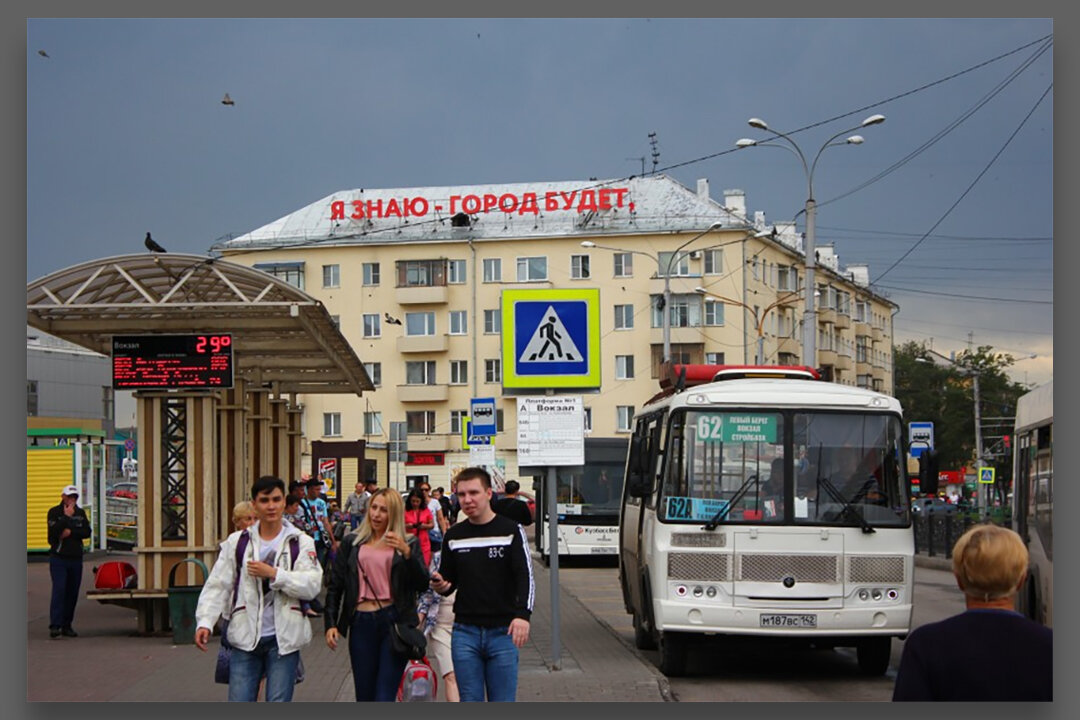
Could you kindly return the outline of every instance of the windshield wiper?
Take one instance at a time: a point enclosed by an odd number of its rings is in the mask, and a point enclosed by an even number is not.
[[[824,487],[833,500],[842,506],[843,513],[855,519],[860,526],[864,534],[869,533],[875,533],[876,531],[852,506],[849,502],[845,500],[828,478],[818,476],[818,483],[820,487]]]
[[[715,530],[720,521],[724,519],[730,510],[746,493],[752,481],[756,481],[758,477],[757,473],[753,473],[748,477],[724,507],[719,510],[708,523],[703,526],[703,530],[710,531]]]

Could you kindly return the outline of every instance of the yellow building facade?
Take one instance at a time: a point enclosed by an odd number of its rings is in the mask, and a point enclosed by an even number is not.
[[[804,269],[801,238],[791,226],[766,225],[762,212],[748,218],[744,194],[734,189],[713,200],[705,180],[694,191],[663,175],[626,180],[340,191],[252,232],[215,246],[226,260],[263,269],[294,283],[323,303],[364,364],[377,390],[363,397],[332,395],[302,396],[305,453],[311,440],[366,440],[381,460],[376,475],[399,489],[418,476],[448,488],[453,473],[471,461],[462,444],[462,426],[472,398],[495,397],[499,433],[495,438],[495,480],[518,479],[515,391],[503,388],[501,298],[504,290],[599,288],[601,387],[584,393],[586,454],[591,440],[627,438],[634,411],[658,391],[658,375],[665,348],[664,312],[669,316],[668,345],[672,362],[742,364],[813,364],[831,381],[892,392],[892,318],[898,307],[869,286],[866,266],[840,267],[829,245],[819,247],[817,271],[817,359],[802,360]],[[396,463],[381,449],[390,441],[394,422],[407,430],[408,463]]]

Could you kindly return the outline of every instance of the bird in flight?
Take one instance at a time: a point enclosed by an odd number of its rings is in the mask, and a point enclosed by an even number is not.
[[[163,253],[168,252],[162,246],[152,239],[150,232],[147,232],[144,243],[148,250],[152,252],[156,252]]]
[[[51,57],[43,50],[38,50],[38,54],[43,57],[47,58]]]
[[[388,312],[384,312],[385,321],[389,324],[397,325],[401,325],[401,320],[393,317]]]
[[[236,103],[233,101],[228,93],[226,93],[221,101],[223,105],[233,106]]]

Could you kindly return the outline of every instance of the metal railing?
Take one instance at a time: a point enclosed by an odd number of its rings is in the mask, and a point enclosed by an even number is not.
[[[927,512],[915,514],[913,518],[913,525],[916,553],[934,557],[943,557],[951,560],[953,546],[958,538],[968,529],[977,524],[988,523],[1009,526],[1009,512],[1001,512],[979,516],[976,512],[958,512]]]

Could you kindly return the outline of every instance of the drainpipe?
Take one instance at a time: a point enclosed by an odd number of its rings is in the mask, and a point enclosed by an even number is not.
[[[472,388],[473,392],[472,397],[478,397],[478,368],[477,345],[478,326],[479,320],[477,314],[477,267],[476,250],[472,238],[468,238],[467,241],[472,252],[472,309],[472,313],[474,327],[471,333],[473,349],[472,356]]]

